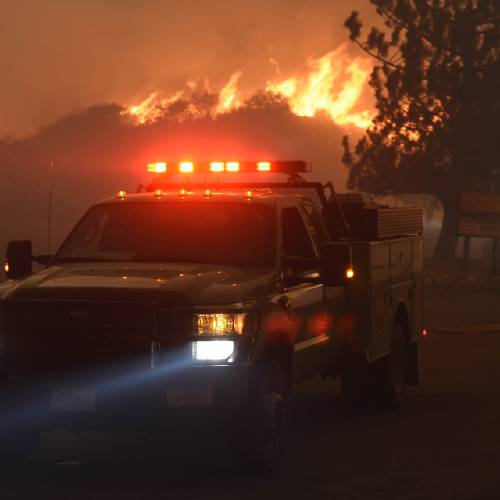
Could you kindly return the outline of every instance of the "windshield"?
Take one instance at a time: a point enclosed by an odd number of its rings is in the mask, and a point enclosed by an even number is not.
[[[83,218],[63,244],[55,258],[59,262],[114,261],[125,262],[185,262],[250,266],[272,266],[274,258],[273,211],[269,206],[239,202],[183,201],[159,202],[110,203],[94,206]]]

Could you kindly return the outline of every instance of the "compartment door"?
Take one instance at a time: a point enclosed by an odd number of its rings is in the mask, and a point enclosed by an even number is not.
[[[387,354],[390,350],[390,334],[392,327],[392,314],[390,284],[390,248],[389,244],[379,244],[371,247],[371,286],[372,306],[371,317],[372,315],[371,328],[371,347],[370,358],[375,359]]]

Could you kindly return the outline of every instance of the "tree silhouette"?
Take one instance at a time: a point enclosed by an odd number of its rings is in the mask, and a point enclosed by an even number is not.
[[[500,19],[497,0],[370,0],[385,23],[385,29],[371,28],[365,41],[361,41],[362,24],[356,11],[344,22],[354,42],[377,61],[369,82],[375,93],[377,113],[372,126],[352,150],[347,136],[343,138],[344,153],[343,162],[349,169],[348,187],[382,195],[397,192],[430,193],[442,202],[445,212],[442,229],[434,256],[444,258],[454,256],[457,238],[456,229],[459,193],[464,190],[498,190],[498,169],[500,165],[500,91],[499,43]]]

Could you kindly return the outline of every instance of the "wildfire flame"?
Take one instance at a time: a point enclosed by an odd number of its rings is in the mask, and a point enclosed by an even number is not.
[[[281,81],[268,83],[267,90],[281,94],[288,99],[293,112],[300,116],[307,116],[312,117],[321,112],[326,113],[337,123],[341,125],[351,124],[366,129],[370,124],[373,114],[369,109],[356,113],[350,113],[363,93],[371,69],[365,60],[355,59],[346,65],[347,57],[344,44],[337,49],[319,58],[310,57],[307,62],[310,71],[307,75],[294,77]],[[335,92],[336,83],[344,76],[340,90]]]
[[[370,126],[374,113],[372,109],[365,109],[361,111],[354,111],[365,91],[371,67],[368,61],[360,58],[349,59],[345,43],[337,49],[317,58],[311,56],[307,60],[307,71],[303,74],[281,79],[267,81],[264,87],[266,91],[275,94],[280,94],[287,99],[291,109],[296,115],[312,117],[324,113],[339,125],[351,125],[364,129]],[[139,104],[126,108],[123,113],[137,124],[152,123],[159,120],[167,107],[182,98],[197,90],[198,86],[195,80],[191,80],[186,83],[186,88],[167,96],[158,91],[153,92]],[[238,87],[243,74],[239,69],[233,74],[218,93],[218,98],[212,114],[216,116],[233,111],[243,106],[248,95],[244,95]],[[282,76],[278,63],[274,58],[269,61],[275,69],[277,76]],[[204,81],[204,91],[211,91],[207,80]]]
[[[238,99],[238,84],[240,79],[242,75],[242,71],[238,71],[233,74],[226,85],[222,89],[219,94],[219,101],[216,110],[216,114],[219,114],[232,111],[233,109],[237,109],[241,105]]]

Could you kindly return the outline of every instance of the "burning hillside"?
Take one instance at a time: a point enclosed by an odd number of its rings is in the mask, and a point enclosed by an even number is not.
[[[272,96],[280,96],[286,100],[292,112],[299,116],[313,117],[319,114],[329,116],[337,125],[350,125],[363,129],[369,126],[374,113],[363,101],[371,66],[367,60],[359,58],[351,59],[347,53],[346,43],[336,49],[320,57],[310,56],[305,63],[307,67],[302,74],[290,75],[283,78],[277,61],[270,59],[270,63],[274,66],[276,75],[265,83],[265,93]],[[217,91],[213,90],[208,79],[199,79],[189,80],[183,89],[168,93],[157,89],[149,94],[142,102],[128,106],[124,111],[123,115],[129,118],[137,125],[157,122],[182,101],[193,101],[193,96],[205,95],[213,100],[202,111],[193,106],[189,109],[190,116],[201,117],[209,116],[214,117],[240,109],[252,98],[251,93],[243,91],[240,85],[244,76],[242,70],[237,70],[230,77],[226,84]]]
[[[205,78],[190,79],[182,88],[173,91],[155,90],[141,102],[124,106],[109,104],[97,105],[63,118],[41,129],[35,135],[11,141],[0,141],[0,166],[11,178],[1,191],[7,206],[16,207],[19,196],[29,201],[24,203],[25,215],[21,216],[17,208],[2,217],[2,223],[11,237],[21,238],[31,235],[38,246],[44,239],[44,224],[33,227],[34,215],[46,211],[46,190],[38,187],[47,185],[47,166],[54,161],[55,221],[54,240],[58,241],[89,203],[120,188],[133,189],[143,178],[145,164],[154,159],[169,157],[201,159],[227,157],[243,159],[302,159],[313,162],[315,179],[333,180],[340,190],[344,186],[346,173],[341,164],[341,139],[345,127],[350,126],[352,133],[361,133],[368,126],[373,115],[366,84],[371,68],[366,60],[348,56],[346,45],[340,45],[337,49],[319,57],[309,57],[300,70],[285,72],[273,58],[270,63],[270,77],[264,79],[264,84],[253,88],[247,82],[253,75],[240,70],[233,72],[225,83],[215,87]]]

